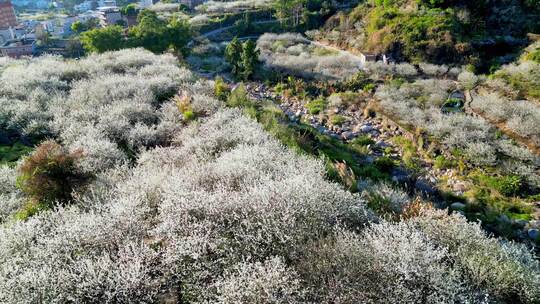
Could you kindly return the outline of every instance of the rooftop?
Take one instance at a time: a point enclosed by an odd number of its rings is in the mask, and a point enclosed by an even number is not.
[[[16,40],[10,40],[8,41],[2,45],[0,47],[5,48],[19,47],[21,46],[34,44],[33,43],[36,41],[32,39],[18,39]]]

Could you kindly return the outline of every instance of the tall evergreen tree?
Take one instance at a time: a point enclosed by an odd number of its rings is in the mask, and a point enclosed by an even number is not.
[[[249,40],[243,44],[242,49],[242,69],[243,67],[242,74],[244,80],[248,80],[254,73],[255,69],[258,64],[258,57],[260,52],[256,49],[256,45],[253,41]]]
[[[242,73],[242,54],[243,50],[242,43],[235,37],[227,46],[225,50],[225,57],[227,61],[232,67],[232,72],[235,77],[240,77]]]

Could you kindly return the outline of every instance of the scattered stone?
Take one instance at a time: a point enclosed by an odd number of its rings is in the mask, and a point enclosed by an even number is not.
[[[359,130],[360,132],[365,133],[370,133],[374,130],[376,130],[370,125],[362,125]]]
[[[398,167],[399,168],[393,168],[391,172],[390,173],[392,181],[398,183],[403,184],[407,184],[409,181],[410,180],[408,172],[403,169]]]
[[[534,240],[537,240],[539,238],[540,234],[539,230],[537,229],[529,229],[527,233],[529,237],[530,238]]]
[[[4,132],[0,131],[0,145],[11,145],[12,143],[12,142],[9,138],[8,134],[7,134]]]
[[[466,206],[466,205],[460,202],[455,202],[451,204],[450,207],[453,210],[461,210],[461,211],[465,210]]]
[[[459,183],[455,183],[452,187],[453,191],[456,192],[462,193],[466,191],[467,189],[467,185],[461,182],[457,182]]]
[[[505,214],[503,214],[498,217],[498,219],[499,221],[506,224],[510,224],[511,223],[511,219]]]
[[[381,140],[380,140],[376,142],[375,145],[376,147],[384,149],[385,148],[389,146],[387,143]]]
[[[344,132],[341,134],[342,138],[346,140],[350,140],[350,139],[354,138],[354,133],[347,131],[345,132]]]
[[[514,223],[515,226],[522,229],[526,226],[528,222],[527,220],[519,219],[520,220],[515,220]]]
[[[437,191],[430,183],[422,178],[419,178],[415,183],[415,187],[418,191],[428,195],[432,195],[436,193]]]

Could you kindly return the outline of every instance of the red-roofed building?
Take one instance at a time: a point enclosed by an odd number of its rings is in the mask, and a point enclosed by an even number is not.
[[[14,9],[12,4],[10,0],[4,1],[5,0],[0,0],[0,29],[4,28],[15,27],[17,24],[17,22]]]

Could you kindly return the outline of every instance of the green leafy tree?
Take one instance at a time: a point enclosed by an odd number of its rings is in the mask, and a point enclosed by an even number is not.
[[[85,24],[80,21],[75,21],[71,26],[71,30],[76,33],[79,34],[87,30]]]
[[[138,17],[138,25],[132,28],[129,33],[130,44],[134,46],[141,46],[155,53],[161,53],[168,49],[168,42],[164,35],[167,30],[167,23],[163,20],[159,19],[155,12],[147,10],[143,10]]]
[[[242,75],[244,80],[248,80],[254,73],[259,61],[258,62],[259,50],[256,49],[256,45],[253,41],[249,40],[243,44],[242,49],[242,53],[241,57],[242,61]]]
[[[35,33],[35,35],[37,42],[38,45],[43,46],[48,45],[48,44],[50,40],[50,36],[48,32],[42,27],[37,27]]]
[[[248,31],[252,26],[252,22],[249,14],[245,12],[243,18],[236,21],[235,24],[237,32],[241,35],[244,35],[248,33]]]
[[[176,18],[172,18],[167,27],[167,31],[166,35],[170,41],[170,45],[175,51],[180,52],[185,55],[187,52],[187,45],[191,37],[191,30],[190,26],[187,21]]]
[[[108,51],[114,50],[118,50],[125,47],[125,41],[124,37],[123,28],[120,26],[115,25],[99,29],[95,29],[85,32],[81,34],[81,42],[85,50],[89,52],[93,52],[102,53]]]
[[[86,21],[87,22],[75,21],[71,26],[71,30],[76,33],[79,34],[86,31],[97,28],[99,24],[97,19],[93,18]]]
[[[227,61],[232,67],[232,72],[235,77],[240,77],[242,73],[242,54],[243,50],[242,43],[235,37],[227,46],[225,50],[225,57]]]
[[[280,20],[282,24],[287,24],[287,19],[293,27],[299,25],[302,18],[303,12],[307,4],[307,0],[275,0],[273,7],[275,11],[275,16]]]
[[[142,10],[138,16],[138,25],[132,28],[129,32],[130,45],[143,47],[155,53],[161,53],[171,48],[177,51],[184,53],[186,52],[186,46],[191,36],[190,26],[184,21],[177,18],[173,18],[168,22],[159,18],[155,12],[148,10]]]
[[[125,6],[120,9],[121,13],[126,16],[137,16],[137,15],[139,11],[137,7],[134,3],[131,3]]]

